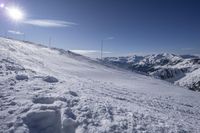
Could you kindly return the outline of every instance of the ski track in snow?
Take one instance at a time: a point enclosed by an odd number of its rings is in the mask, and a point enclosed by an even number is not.
[[[181,132],[179,133],[189,132],[200,133],[200,94],[168,83],[167,82],[134,73],[130,73],[125,70],[110,68],[102,65],[97,61],[93,61],[87,58],[73,54],[68,52],[62,53],[58,50],[13,40],[0,38],[0,133],[8,132],[15,133],[90,133],[96,132],[101,133],[110,132],[121,133],[160,132],[164,133],[173,132]]]

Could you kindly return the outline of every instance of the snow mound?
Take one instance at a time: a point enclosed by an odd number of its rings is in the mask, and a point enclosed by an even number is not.
[[[58,82],[58,79],[52,76],[47,76],[43,78],[43,80],[49,83],[54,83]]]

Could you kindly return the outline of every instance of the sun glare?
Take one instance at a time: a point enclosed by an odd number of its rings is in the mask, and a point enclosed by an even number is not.
[[[3,8],[4,8],[5,5],[2,3],[1,5],[0,3],[0,7]]]
[[[9,16],[9,17],[16,21],[19,21],[23,19],[24,18],[24,14],[23,13],[19,8],[15,7],[7,7],[6,10],[7,8],[7,12]]]

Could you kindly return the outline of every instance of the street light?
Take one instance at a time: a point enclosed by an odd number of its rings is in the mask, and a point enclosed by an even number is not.
[[[101,61],[103,58],[103,51],[104,41],[109,40],[113,40],[115,38],[113,37],[107,37],[109,38],[102,39],[101,42]]]

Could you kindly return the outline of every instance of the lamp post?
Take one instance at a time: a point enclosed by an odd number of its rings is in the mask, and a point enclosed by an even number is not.
[[[101,60],[103,60],[103,51],[104,45],[104,41],[109,40],[113,40],[115,38],[113,37],[109,37],[101,40]]]
[[[103,58],[103,44],[104,40],[101,40],[101,61]]]
[[[49,37],[49,48],[51,48],[52,39],[53,38]]]

